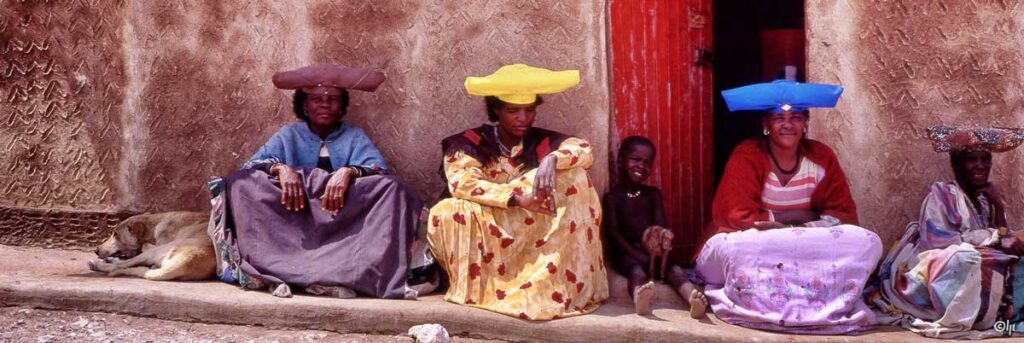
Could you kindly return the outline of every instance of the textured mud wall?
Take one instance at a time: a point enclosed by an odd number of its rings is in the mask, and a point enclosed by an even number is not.
[[[929,184],[936,180],[952,180],[948,155],[934,153],[924,135],[924,128],[934,124],[1024,126],[1024,4],[1020,1],[940,0],[867,1],[848,0],[844,1],[807,1],[808,59],[810,81],[840,83],[847,88],[836,110],[817,111],[811,125],[812,137],[826,142],[836,149],[850,180],[863,224],[879,232],[888,243],[898,239],[906,223],[917,218],[919,206]],[[1000,186],[1010,208],[1008,215],[1011,225],[1024,228],[1024,149],[994,156],[993,181]]]
[[[413,184],[424,198],[433,199],[442,187],[436,173],[440,158],[439,139],[486,121],[481,98],[466,95],[461,86],[465,75],[486,75],[503,64],[520,62],[557,69],[581,69],[583,84],[567,93],[547,97],[537,125],[583,136],[593,141],[597,158],[592,174],[603,190],[607,174],[608,101],[605,56],[604,1],[339,1],[172,1],[32,1],[0,0],[0,177],[0,205],[5,217],[0,223],[0,243],[91,244],[107,224],[96,224],[129,212],[208,208],[207,178],[231,172],[261,146],[280,126],[293,120],[291,93],[274,89],[269,79],[275,71],[316,63],[338,63],[383,69],[389,78],[376,93],[353,92],[348,119],[366,130],[399,175]],[[39,225],[50,218],[71,218],[68,225]]]

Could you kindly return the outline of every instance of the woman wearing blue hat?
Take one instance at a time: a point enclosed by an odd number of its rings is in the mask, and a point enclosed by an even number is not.
[[[806,138],[809,118],[807,107],[834,107],[843,89],[838,86],[778,80],[729,90],[722,92],[730,111],[762,111],[763,136],[750,139],[737,146],[732,153],[712,205],[712,221],[696,259],[696,280],[705,285],[705,295],[716,316],[729,323],[754,328],[792,333],[839,334],[858,332],[871,327],[877,320],[859,295],[882,253],[880,238],[871,231],[858,227],[856,208],[844,173],[834,152],[826,144]]]

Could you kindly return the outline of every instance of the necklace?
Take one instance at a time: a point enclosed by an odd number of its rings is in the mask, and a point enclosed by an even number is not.
[[[511,157],[511,149],[507,148],[501,141],[499,134],[498,127],[494,125],[494,131],[495,139],[498,144],[501,151],[502,155],[507,157]]]
[[[782,173],[786,175],[792,174],[796,172],[800,165],[802,155],[799,147],[797,150],[797,161],[795,165],[790,169],[786,169],[782,168],[773,153],[770,147],[767,148],[770,157],[776,168]]]
[[[625,195],[629,198],[635,198],[639,196],[642,190],[643,189],[639,189],[634,192],[626,192]]]

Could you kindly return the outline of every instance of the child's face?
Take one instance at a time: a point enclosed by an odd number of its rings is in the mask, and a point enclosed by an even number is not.
[[[654,152],[652,148],[646,145],[641,144],[633,147],[631,151],[624,155],[622,161],[620,161],[620,175],[624,173],[635,183],[643,183],[649,177],[653,162]]]

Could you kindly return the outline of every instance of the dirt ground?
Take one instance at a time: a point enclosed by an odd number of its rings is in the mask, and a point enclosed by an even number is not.
[[[53,311],[12,307],[0,308],[0,342],[31,342],[38,343],[61,342],[263,342],[366,342],[379,343],[390,342],[412,343],[414,338],[403,336],[352,334],[341,334],[327,331],[305,330],[281,330],[262,327],[208,324],[173,321],[105,313],[69,311]],[[453,337],[452,342],[472,343],[493,341]]]

